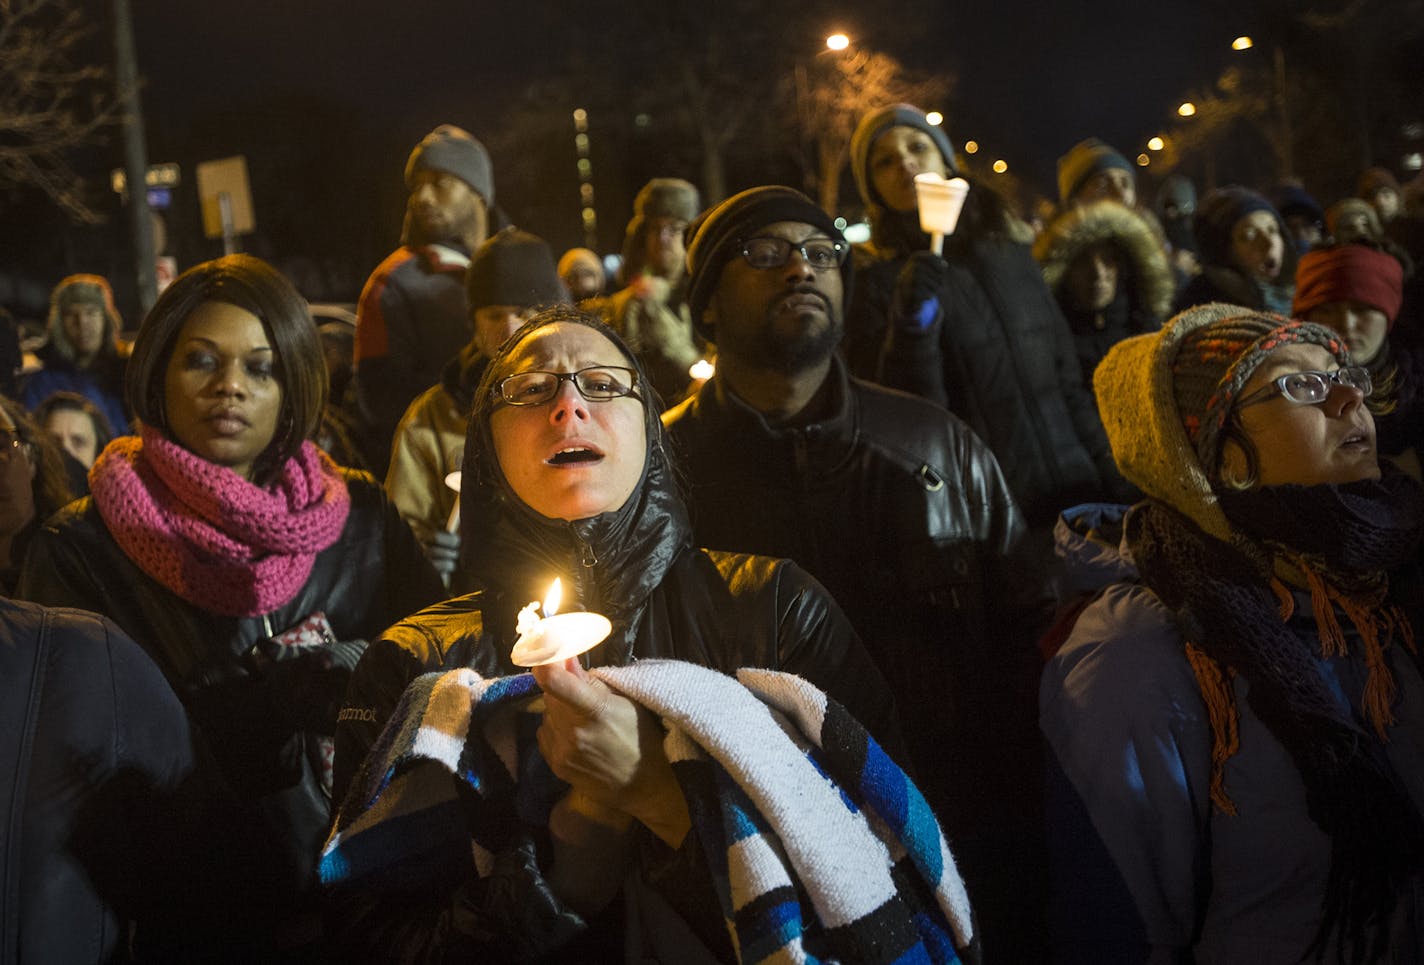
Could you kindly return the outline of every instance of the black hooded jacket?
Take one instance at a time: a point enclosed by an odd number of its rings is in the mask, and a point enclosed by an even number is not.
[[[614,626],[610,638],[581,658],[588,666],[623,665],[648,656],[684,660],[730,673],[740,667],[766,667],[799,674],[840,700],[897,757],[901,742],[888,689],[839,607],[813,578],[790,561],[694,548],[684,501],[675,484],[655,406],[645,405],[647,456],[643,478],[622,509],[571,523],[538,516],[514,495],[497,464],[486,420],[473,416],[466,445],[461,505],[466,567],[480,591],[439,604],[401,622],[373,642],[354,675],[337,733],[336,786],[340,794],[395,707],[406,684],[421,673],[464,666],[490,677],[517,672],[509,659],[518,609],[543,597],[554,577],[564,580],[564,610],[583,609],[605,614]],[[427,887],[412,895],[359,896],[343,901],[341,914],[362,946],[384,960],[426,960],[436,953],[488,953],[528,944],[532,931],[543,933],[552,947],[567,938],[567,911],[547,887],[536,866],[523,864],[506,884],[494,885],[473,875],[443,891]],[[535,906],[549,909],[547,921],[529,912]],[[518,334],[505,344],[504,355],[522,340]]]

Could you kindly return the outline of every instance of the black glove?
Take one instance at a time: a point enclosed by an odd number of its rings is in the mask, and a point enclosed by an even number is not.
[[[458,564],[461,542],[460,534],[439,530],[431,531],[423,546],[426,555],[447,588]]]
[[[912,331],[927,332],[933,329],[943,315],[939,298],[948,278],[948,264],[943,258],[929,251],[920,251],[911,255],[898,274],[893,307],[893,315],[897,327]]]

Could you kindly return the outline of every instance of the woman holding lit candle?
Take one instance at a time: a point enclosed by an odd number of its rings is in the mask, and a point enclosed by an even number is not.
[[[754,665],[799,673],[843,703],[894,751],[899,743],[887,688],[838,608],[815,581],[789,561],[696,549],[655,404],[650,401],[641,366],[613,331],[585,312],[558,309],[540,314],[511,338],[491,363],[477,392],[466,443],[460,510],[467,576],[483,590],[429,609],[397,625],[372,645],[353,678],[337,739],[337,783],[343,786],[394,709],[407,681],[428,670],[467,665],[487,677],[519,672],[511,657],[521,610],[544,596],[555,576],[563,583],[562,611],[589,611],[609,618],[610,637],[579,658],[534,669],[547,701],[538,744],[556,774],[572,786],[544,829],[531,831],[545,860],[512,861],[503,891],[471,876],[433,898],[429,886],[411,894],[342,895],[350,936],[368,953],[394,958],[504,947],[537,948],[539,934],[553,947],[568,938],[570,920],[580,934],[560,952],[594,961],[627,938],[614,897],[622,886],[629,902],[655,888],[686,928],[685,941],[702,943],[720,958],[732,954],[697,856],[684,847],[689,816],[662,750],[657,720],[582,671],[582,666],[621,665],[646,657],[674,658],[726,671]],[[624,887],[623,869],[632,864],[638,886]]]
[[[1045,531],[1042,547],[1047,552],[1046,532],[1063,506],[1125,493],[1075,355],[1071,331],[1025,244],[1030,235],[988,183],[972,179],[954,233],[944,239],[943,255],[931,249],[931,236],[922,229],[915,175],[963,176],[948,134],[917,108],[901,104],[870,112],[859,123],[850,144],[851,163],[871,227],[871,242],[855,247],[856,281],[847,312],[843,350],[853,374],[931,399],[963,419],[994,453],[1031,528]]]
[[[438,579],[382,490],[367,474],[341,469],[310,442],[326,400],[327,380],[319,338],[306,303],[282,274],[255,257],[235,255],[198,265],[174,281],[142,323],[127,370],[128,395],[144,427],[141,435],[115,439],[89,473],[93,496],[68,505],[36,533],[22,576],[25,597],[44,604],[80,607],[110,617],[156,661],[208,743],[227,783],[250,808],[251,827],[233,828],[234,854],[208,857],[257,860],[267,888],[261,914],[234,909],[234,917],[249,921],[255,940],[287,951],[311,946],[321,924],[314,908],[315,857],[329,821],[332,744],[337,706],[364,643],[393,621],[442,597]],[[254,900],[234,887],[235,906]]]

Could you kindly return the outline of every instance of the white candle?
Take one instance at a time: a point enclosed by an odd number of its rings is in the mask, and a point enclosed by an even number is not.
[[[689,377],[695,381],[705,382],[715,374],[715,364],[703,357],[689,367]]]
[[[511,660],[516,666],[531,667],[555,663],[580,655],[603,641],[611,631],[611,622],[603,615],[587,612],[557,613],[561,595],[561,582],[556,578],[542,606],[544,617],[539,617],[540,605],[536,600],[521,609],[517,617],[516,630],[519,636],[511,652]]]
[[[459,469],[446,475],[445,484],[456,493],[455,502],[449,515],[447,521],[446,531],[450,533],[458,533],[460,521],[460,496],[462,473]]]

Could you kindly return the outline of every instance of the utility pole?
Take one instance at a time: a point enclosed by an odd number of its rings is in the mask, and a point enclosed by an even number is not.
[[[125,174],[127,189],[127,204],[135,262],[137,290],[141,313],[146,315],[157,299],[156,260],[152,219],[147,199],[147,161],[130,0],[113,0],[117,94],[124,106],[123,133]]]

